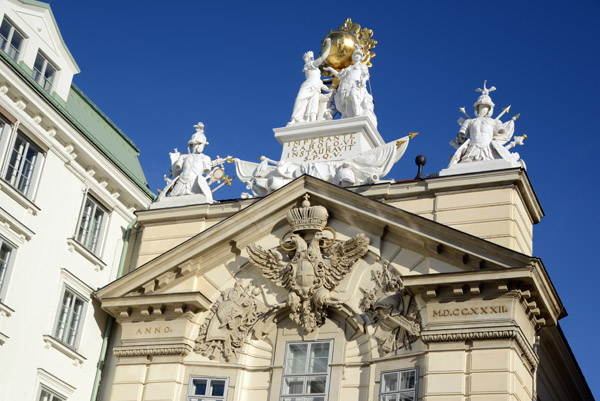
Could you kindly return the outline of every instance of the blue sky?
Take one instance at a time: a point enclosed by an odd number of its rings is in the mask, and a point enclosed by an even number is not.
[[[101,2],[56,0],[50,3],[66,43],[82,70],[74,82],[140,147],[142,165],[153,191],[164,186],[163,176],[169,169],[168,152],[176,147],[183,151],[197,121],[204,121],[210,143],[205,152],[212,157],[230,155],[254,162],[261,154],[278,160],[282,149],[273,136],[272,128],[285,126],[291,114],[294,98],[303,79],[301,54],[310,49],[318,53],[320,41],[348,17],[374,31],[376,57],[372,59],[371,82],[380,133],[387,142],[415,131],[420,132],[388,177],[401,180],[415,177],[415,155],[427,155],[426,175],[445,168],[453,150],[447,143],[457,134],[461,105],[470,112],[478,94],[474,91],[486,80],[498,89],[491,94],[498,110],[512,104],[510,115],[522,113],[516,124],[516,135],[528,134],[525,145],[516,149],[527,163],[529,176],[546,215],[534,230],[534,254],[543,260],[569,314],[560,322],[593,392],[600,395],[597,365],[600,355],[596,337],[599,324],[596,315],[598,271],[597,247],[598,233],[598,155],[600,144],[598,125],[600,86],[600,5],[599,1],[407,2],[347,1],[342,3],[201,1],[153,2],[105,0]],[[216,192],[216,199],[236,198],[245,189],[238,183],[232,190]]]

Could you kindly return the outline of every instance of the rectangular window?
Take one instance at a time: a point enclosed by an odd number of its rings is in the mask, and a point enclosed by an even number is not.
[[[382,373],[380,392],[380,401],[417,401],[417,383],[418,377],[416,369],[401,371]]]
[[[65,288],[54,334],[55,338],[71,348],[75,349],[79,330],[85,307],[85,301],[73,291],[68,288]]]
[[[41,387],[40,395],[38,399],[38,401],[66,401],[66,399],[60,396],[44,387]]]
[[[22,43],[24,38],[14,26],[5,18],[0,26],[0,48],[6,52],[13,60],[18,61]]]
[[[188,391],[187,401],[222,401],[226,400],[227,396],[228,378],[192,377],[190,380]]]
[[[0,237],[0,300],[3,299],[3,290],[8,279],[8,271],[10,266],[11,258],[14,248],[7,243]]]
[[[326,401],[328,396],[329,382],[329,366],[331,359],[332,343],[328,341],[326,342],[314,342],[292,343],[287,344],[284,372],[281,394],[281,401]]]
[[[101,241],[104,231],[105,222],[107,218],[108,213],[95,199],[88,195],[86,198],[85,203],[80,218],[76,237],[77,241],[94,254],[100,253]]]
[[[50,91],[56,74],[57,69],[38,51],[34,65],[33,72],[33,76],[34,80],[40,84],[46,91]]]
[[[33,193],[34,183],[37,171],[41,162],[42,154],[41,150],[38,148],[24,136],[19,133],[15,141],[12,152],[10,156],[8,167],[4,178],[16,189],[30,199]]]

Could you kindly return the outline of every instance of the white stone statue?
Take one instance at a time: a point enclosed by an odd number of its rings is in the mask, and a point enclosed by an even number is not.
[[[526,136],[516,136],[511,143],[507,144],[513,137],[514,131],[514,122],[519,115],[514,116],[511,120],[503,123],[500,119],[511,107],[507,107],[497,118],[492,118],[495,105],[489,95],[493,91],[497,89],[493,86],[487,89],[485,80],[483,89],[478,88],[477,91],[482,93],[474,104],[475,118],[471,118],[461,107],[461,111],[469,118],[465,120],[459,120],[461,127],[455,140],[450,142],[451,146],[457,149],[450,162],[449,168],[460,163],[482,162],[502,159],[509,163],[506,167],[526,167],[518,154],[509,152],[509,150],[517,145],[522,145]]]
[[[393,166],[403,155],[408,145],[410,138],[415,135],[411,135],[374,148],[346,160],[326,161],[317,161],[298,163],[288,160],[277,161],[261,156],[261,163],[256,163],[235,159],[237,177],[243,182],[247,184],[247,189],[252,190],[253,196],[265,196],[302,175],[306,174],[343,187],[385,182],[381,179],[390,171]]]
[[[337,110],[341,113],[341,118],[346,118],[358,116],[370,116],[376,123],[372,96],[368,93],[366,85],[370,77],[368,67],[362,63],[364,56],[362,49],[356,44],[352,57],[353,64],[345,68],[339,72],[330,67],[326,68],[332,75],[338,77],[340,82],[334,96]]]
[[[321,57],[315,60],[313,52],[311,51],[306,52],[303,56],[305,64],[303,70],[306,78],[299,90],[294,105],[292,116],[289,125],[320,120],[331,119],[331,113],[327,113],[329,101],[329,96],[322,96],[322,90],[327,92],[331,91],[328,87],[324,85],[321,79],[321,73],[318,67],[325,61],[329,54],[331,43],[331,39],[327,38],[325,45],[325,49]]]
[[[214,160],[202,153],[208,142],[204,132],[204,124],[200,122],[194,126],[196,130],[188,143],[188,154],[182,154],[176,149],[170,154],[171,164],[172,166],[171,171],[173,179],[165,176],[166,186],[160,195],[157,201],[163,200],[166,196],[173,197],[192,195],[200,195],[204,198],[202,202],[213,203],[213,192],[209,186],[214,182],[229,179],[223,175],[223,169],[214,167],[221,165],[226,161],[231,161],[230,157],[223,159],[218,157]]]

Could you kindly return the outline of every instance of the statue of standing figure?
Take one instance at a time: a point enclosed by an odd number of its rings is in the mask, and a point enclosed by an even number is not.
[[[340,81],[339,86],[334,96],[337,110],[341,113],[341,118],[370,115],[376,123],[372,96],[368,93],[366,84],[370,77],[368,67],[361,62],[365,56],[359,45],[355,45],[355,48],[352,57],[353,64],[345,68],[339,72],[333,68],[329,67],[326,68],[332,75],[337,77]]]
[[[325,49],[320,57],[315,60],[313,52],[308,50],[303,56],[305,64],[303,70],[306,78],[299,90],[294,105],[292,116],[289,125],[320,120],[331,119],[331,115],[328,111],[327,103],[330,101],[327,95],[322,96],[322,91],[330,92],[329,88],[323,84],[319,67],[325,60],[328,57],[332,41],[328,38],[325,43]]]
[[[457,150],[451,159],[449,167],[455,164],[499,159],[503,159],[518,167],[525,167],[518,153],[512,153],[508,150],[518,145],[522,145],[526,135],[513,137],[515,127],[514,122],[518,118],[518,114],[505,123],[499,119],[509,110],[510,106],[504,109],[502,113],[495,118],[492,118],[495,105],[489,95],[493,91],[497,89],[493,86],[487,89],[485,80],[483,89],[478,88],[477,91],[482,93],[474,104],[475,118],[472,118],[465,113],[464,108],[460,109],[469,119],[458,121],[461,126],[457,138],[449,143]],[[512,139],[514,140],[507,144]]]
[[[214,160],[203,153],[205,146],[209,144],[204,133],[204,124],[200,122],[193,127],[197,130],[192,136],[188,143],[188,154],[182,154],[176,149],[170,154],[171,164],[171,172],[173,179],[165,176],[166,186],[160,195],[157,201],[164,199],[168,195],[171,197],[190,195],[203,195],[205,203],[214,203],[213,194],[214,191],[210,189],[210,184],[224,180],[230,183],[231,179],[224,175],[222,164],[227,161],[232,162],[231,157],[224,159],[218,157]]]

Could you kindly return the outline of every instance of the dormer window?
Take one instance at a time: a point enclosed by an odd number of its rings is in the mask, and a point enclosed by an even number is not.
[[[50,91],[56,74],[57,69],[39,52],[38,53],[34,64],[33,73],[33,77],[46,91]]]
[[[14,26],[5,18],[0,26],[0,48],[6,52],[13,60],[18,61],[19,56],[22,43],[24,38]]]

